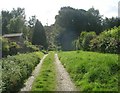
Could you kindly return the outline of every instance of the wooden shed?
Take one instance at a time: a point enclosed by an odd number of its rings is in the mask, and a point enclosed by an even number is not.
[[[23,43],[23,33],[14,33],[12,34],[4,34],[3,37],[8,39],[8,40],[12,42],[16,42],[18,45],[22,45]]]

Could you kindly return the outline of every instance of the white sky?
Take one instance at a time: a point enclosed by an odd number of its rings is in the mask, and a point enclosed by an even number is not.
[[[36,15],[36,17],[40,20],[43,25],[46,25],[47,21],[49,26],[50,25],[54,23],[55,21],[55,15],[57,15],[59,10],[60,10],[61,7],[66,6],[70,6],[77,9],[83,9],[87,10],[93,6],[95,9],[99,9],[101,15],[104,15],[104,17],[109,17],[109,18],[113,16],[113,17],[117,17],[118,15],[118,3],[120,0],[0,0],[0,10],[7,10],[11,11],[13,8],[22,7],[20,8],[25,8],[25,12],[27,17],[27,20],[30,16],[35,15]]]

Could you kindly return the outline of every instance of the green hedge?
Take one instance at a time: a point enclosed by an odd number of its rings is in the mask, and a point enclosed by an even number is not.
[[[23,85],[24,81],[24,80],[28,78],[32,72],[35,66],[39,63],[40,59],[43,55],[43,53],[39,52],[33,52],[35,53],[21,54],[13,56],[9,56],[6,58],[0,60],[0,63],[2,63],[2,83],[3,83],[1,87],[0,85],[0,89],[2,86],[2,91],[5,93],[9,93],[9,92],[13,93],[14,91],[18,91],[21,86]]]
[[[80,39],[79,37],[75,42],[77,43],[75,43],[76,45],[76,49],[81,49],[87,51],[93,51],[105,53],[115,53],[119,54],[120,52],[120,48],[119,50],[120,44],[120,25],[119,27],[115,27],[108,30],[103,31],[103,32],[98,35],[95,34],[95,32],[87,32],[83,31],[80,35]]]
[[[97,51],[107,53],[119,53],[120,52],[118,48],[120,47],[120,25],[119,27],[115,27],[107,31],[106,30],[100,34],[100,35],[95,38],[91,40],[90,45],[90,50],[95,51]]]

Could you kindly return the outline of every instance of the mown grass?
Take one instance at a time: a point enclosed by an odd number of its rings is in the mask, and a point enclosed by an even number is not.
[[[77,51],[73,51],[71,52],[59,52],[59,57],[62,63],[67,70],[70,74],[71,77],[75,83],[75,84],[79,89],[81,91],[118,91],[118,74],[120,70],[120,65],[118,63],[118,55],[114,54],[105,54],[93,52]]]
[[[51,51],[45,59],[41,67],[39,74],[33,83],[32,87],[32,91],[55,91],[56,87],[56,75],[54,61],[54,53],[52,52]]]

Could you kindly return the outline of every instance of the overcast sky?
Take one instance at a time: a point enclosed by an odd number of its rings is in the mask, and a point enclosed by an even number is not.
[[[60,10],[61,7],[66,6],[70,6],[77,9],[83,9],[87,10],[92,7],[96,8],[94,9],[99,9],[101,15],[104,15],[104,17],[109,17],[109,18],[113,16],[113,17],[117,17],[118,15],[118,3],[120,0],[0,0],[0,10],[7,10],[11,11],[13,8],[22,7],[20,8],[25,8],[25,12],[27,17],[27,20],[30,16],[35,15],[36,15],[36,17],[40,20],[43,25],[46,25],[47,21],[49,26],[50,25],[54,23],[55,19],[55,15],[57,15],[59,10]]]

